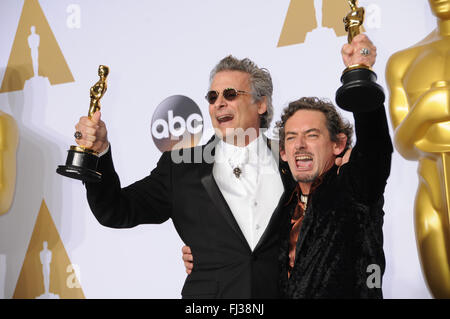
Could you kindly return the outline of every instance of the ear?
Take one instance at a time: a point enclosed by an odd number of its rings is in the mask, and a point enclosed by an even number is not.
[[[285,150],[280,148],[280,153],[281,159],[285,162],[287,162],[287,158]]]
[[[338,155],[342,153],[345,148],[347,141],[347,137],[344,133],[340,133],[337,135],[338,141],[339,142],[335,142],[334,145],[333,150],[333,154],[337,156]]]
[[[262,100],[258,102],[258,112],[260,115],[264,114],[267,110],[267,97],[265,96],[264,95]]]

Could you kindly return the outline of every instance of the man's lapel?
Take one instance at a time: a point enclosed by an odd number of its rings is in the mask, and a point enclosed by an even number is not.
[[[279,236],[280,227],[281,219],[286,216],[284,214],[284,205],[287,201],[291,191],[295,185],[294,181],[291,174],[287,163],[281,160],[279,152],[279,141],[274,139],[269,139],[263,133],[263,137],[266,141],[267,147],[270,149],[275,161],[278,164],[280,176],[284,187],[284,191],[278,202],[278,204],[273,213],[268,224],[266,229],[260,239],[256,247],[255,246],[255,251],[263,244],[272,236]],[[265,186],[270,188],[270,185]]]
[[[285,190],[283,194],[280,198],[277,206],[274,211],[266,228],[255,248],[254,251],[256,251],[267,241],[273,236],[280,236],[279,231],[281,230],[282,222],[281,218],[285,217],[284,212],[284,205],[288,200],[287,196],[288,196]]]
[[[205,157],[203,160],[199,168],[200,180],[206,191],[209,196],[216,207],[218,212],[223,216],[229,225],[241,240],[248,248],[250,251],[250,247],[234,217],[228,204],[222,194],[213,176],[214,156],[215,152],[214,148],[220,140],[216,135],[203,147],[203,157],[210,156],[211,161],[205,161]]]

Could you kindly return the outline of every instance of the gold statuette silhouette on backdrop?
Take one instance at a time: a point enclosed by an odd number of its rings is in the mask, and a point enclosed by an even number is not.
[[[409,160],[418,160],[419,184],[414,207],[416,241],[423,273],[429,289],[435,298],[450,298],[450,232],[449,228],[450,206],[450,43],[450,0],[428,0],[431,8],[438,21],[438,27],[422,41],[407,49],[396,53],[390,57],[387,66],[386,77],[390,92],[390,115],[395,132],[394,136],[396,148],[402,156]]]
[[[64,176],[85,181],[86,182],[97,182],[101,180],[101,173],[97,172],[98,153],[90,149],[84,147],[72,145],[69,150],[66,162],[66,165],[59,165],[56,172]],[[100,101],[107,89],[106,79],[109,73],[109,68],[103,65],[99,65],[98,74],[100,78],[90,89],[90,105],[88,113],[88,117],[91,118],[95,112],[101,108]],[[82,134],[79,132],[75,132],[75,138],[77,134]]]
[[[383,88],[376,83],[377,77],[375,73],[370,67],[362,64],[348,66],[344,71],[341,77],[342,86],[336,91],[336,102],[339,107],[345,110],[353,112],[364,112],[373,110],[384,103],[385,99]],[[346,0],[350,6],[351,10],[343,20],[344,21],[345,29],[348,33],[348,43],[351,44],[354,37],[361,33],[360,29],[364,21],[364,8],[357,6],[357,0]]]
[[[19,133],[17,124],[14,118],[8,114],[0,111],[0,215],[1,215],[9,211],[13,201],[16,181],[16,177],[17,157],[16,157],[19,138]]]

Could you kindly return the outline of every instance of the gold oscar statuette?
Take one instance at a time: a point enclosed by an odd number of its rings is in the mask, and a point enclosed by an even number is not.
[[[394,141],[397,150],[405,159],[418,161],[418,187],[414,204],[414,215],[416,242],[423,275],[433,298],[450,298],[450,0],[429,0],[429,4],[437,20],[437,28],[416,44],[393,54],[388,61],[386,69],[386,78],[390,94],[390,116],[394,131]]]
[[[85,182],[97,182],[101,180],[101,173],[97,172],[98,153],[90,149],[80,146],[76,146],[72,145],[68,151],[68,154],[65,165],[59,165],[56,171],[59,174],[68,177],[81,180]],[[101,108],[100,101],[107,89],[106,79],[109,73],[109,68],[103,65],[99,65],[98,74],[100,78],[90,89],[90,105],[88,113],[88,117],[91,118],[95,112]]]
[[[377,77],[375,73],[370,67],[362,64],[358,64],[349,66],[344,70],[341,79],[342,86],[336,91],[336,102],[339,107],[345,110],[353,112],[365,112],[373,110],[383,104],[385,100],[385,95],[382,87],[376,83]],[[350,6],[351,10],[344,19],[345,29],[348,33],[348,43],[351,44],[354,37],[360,34],[360,28],[364,21],[364,16],[365,12],[363,7],[357,7],[357,0],[346,0]]]

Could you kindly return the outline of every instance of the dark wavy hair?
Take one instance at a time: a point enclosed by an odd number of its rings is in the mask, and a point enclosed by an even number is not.
[[[345,153],[345,151],[352,146],[353,127],[347,120],[343,119],[336,109],[336,108],[330,101],[314,97],[304,97],[292,102],[284,109],[280,121],[276,122],[276,128],[278,128],[280,143],[280,148],[284,151],[285,130],[285,126],[288,119],[300,110],[312,110],[322,112],[325,116],[326,120],[326,124],[330,137],[333,142],[339,142],[338,134],[343,133],[347,136],[347,140],[344,151],[341,154]]]

